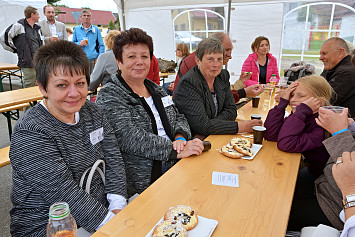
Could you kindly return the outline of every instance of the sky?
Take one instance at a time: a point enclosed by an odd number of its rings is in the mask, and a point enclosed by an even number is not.
[[[77,8],[88,7],[91,9],[96,10],[106,10],[111,11],[115,13],[117,13],[117,7],[116,3],[112,0],[67,0],[62,0],[56,4],[64,4],[69,7],[73,8]]]

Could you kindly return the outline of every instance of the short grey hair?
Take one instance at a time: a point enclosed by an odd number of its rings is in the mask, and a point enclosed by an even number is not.
[[[324,43],[330,42],[334,42],[334,45],[335,49],[339,49],[343,48],[345,50],[346,54],[350,54],[350,52],[347,42],[341,38],[337,37],[334,37],[327,39]]]
[[[91,15],[92,15],[90,11],[86,9],[83,9],[81,12],[80,16],[82,16],[83,13],[89,13],[91,17]]]
[[[196,56],[201,62],[202,60],[202,59],[205,54],[216,53],[222,53],[224,58],[225,49],[224,48],[220,40],[219,40],[215,38],[206,38],[199,42],[196,52]]]

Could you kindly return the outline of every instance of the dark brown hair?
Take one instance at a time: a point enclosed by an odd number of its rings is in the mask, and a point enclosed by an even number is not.
[[[123,63],[122,59],[123,47],[127,45],[133,45],[142,44],[147,45],[148,48],[150,53],[150,60],[152,59],[153,53],[153,42],[151,36],[150,36],[144,31],[138,28],[129,28],[131,29],[121,32],[121,34],[116,36],[114,40],[113,51],[116,59],[121,62]]]
[[[36,14],[36,12],[38,9],[34,7],[30,6],[27,6],[24,11],[25,18],[31,18],[31,14]]]
[[[355,66],[355,48],[351,53],[351,61],[354,66]]]
[[[48,81],[50,76],[59,74],[59,72],[65,75],[85,75],[88,86],[90,82],[89,62],[86,55],[79,45],[68,41],[60,40],[47,45],[41,46],[36,52],[33,61],[36,72],[36,79],[38,83],[42,85],[46,91]]]
[[[259,48],[262,41],[265,40],[267,41],[269,46],[269,51],[270,49],[270,44],[269,39],[263,36],[258,36],[260,37],[257,37],[254,41],[251,46],[252,52],[255,53],[258,48]]]
[[[45,9],[48,7],[53,7],[54,11],[55,10],[53,6],[50,4],[48,4],[44,6],[43,9],[43,13],[45,13]]]

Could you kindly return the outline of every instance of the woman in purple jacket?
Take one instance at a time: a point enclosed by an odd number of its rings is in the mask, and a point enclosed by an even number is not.
[[[258,36],[254,41],[251,46],[253,53],[254,54],[250,54],[243,64],[242,69],[242,74],[246,72],[252,72],[251,77],[244,83],[247,87],[258,83],[262,84],[266,84],[270,82],[270,77],[271,79],[272,74],[275,74],[278,82],[280,78],[279,75],[279,71],[277,66],[277,62],[276,58],[269,53],[270,49],[270,44],[269,39],[263,36]]]
[[[281,98],[279,104],[269,111],[265,124],[266,129],[265,138],[271,141],[276,141],[279,149],[286,152],[301,152],[309,164],[308,167],[304,168],[299,171],[291,213],[289,221],[289,230],[298,230],[303,226],[312,224],[305,221],[306,225],[293,221],[300,218],[293,218],[293,215],[302,215],[302,208],[314,209],[313,214],[309,219],[313,221],[315,225],[322,223],[322,224],[331,225],[317,203],[309,203],[305,201],[311,199],[310,196],[314,195],[314,182],[322,173],[328,159],[329,155],[322,143],[324,139],[324,129],[316,124],[316,120],[319,108],[327,103],[330,99],[332,95],[332,89],[328,82],[323,78],[319,76],[306,76],[292,83]],[[285,110],[288,104],[290,104],[292,111],[291,115],[285,118]]]

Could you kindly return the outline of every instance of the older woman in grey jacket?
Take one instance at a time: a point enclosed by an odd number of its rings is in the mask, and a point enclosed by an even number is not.
[[[115,131],[125,163],[127,180],[127,187],[129,196],[142,192],[166,170],[176,163],[178,159],[201,154],[203,149],[202,141],[198,139],[191,140],[191,135],[188,123],[183,115],[179,114],[171,99],[162,88],[146,78],[150,67],[150,63],[153,53],[153,45],[152,38],[139,28],[131,28],[115,38],[113,49],[120,71],[117,75],[113,75],[111,79],[100,91],[96,102],[103,109]]]

